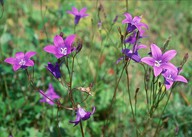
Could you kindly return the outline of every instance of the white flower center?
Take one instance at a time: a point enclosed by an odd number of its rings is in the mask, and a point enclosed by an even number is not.
[[[161,62],[163,61],[159,60],[161,61],[155,61],[155,64],[153,64],[157,67],[160,67],[161,66]]]
[[[26,61],[23,59],[21,59],[19,63],[19,65],[25,65]]]
[[[51,101],[47,98],[46,97],[46,102],[50,102]]]
[[[171,75],[171,74],[165,79],[173,81],[173,79]]]
[[[64,55],[68,54],[67,53],[67,48],[61,48],[61,53]]]

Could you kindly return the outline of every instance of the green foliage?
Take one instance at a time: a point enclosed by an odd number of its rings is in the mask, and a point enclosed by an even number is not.
[[[82,19],[77,26],[76,31],[81,40],[83,40],[83,50],[79,53],[75,62],[74,77],[74,87],[80,86],[85,87],[92,83],[94,85],[92,89],[93,97],[90,98],[83,104],[89,111],[92,106],[96,106],[96,112],[92,118],[87,121],[83,121],[83,126],[86,137],[93,136],[104,136],[104,131],[106,136],[134,136],[133,129],[135,129],[131,115],[130,105],[128,99],[128,95],[125,88],[126,82],[125,78],[122,79],[118,88],[115,105],[114,103],[112,113],[109,117],[108,112],[115,86],[120,75],[122,64],[115,65],[116,60],[121,57],[119,44],[120,40],[118,30],[119,26],[123,32],[124,28],[121,23],[124,18],[123,14],[126,10],[126,1],[75,1],[56,0],[52,1],[48,0],[28,1],[24,0],[18,1],[6,0],[4,3],[4,13],[0,20],[0,123],[0,137],[6,137],[11,134],[15,137],[43,137],[47,136],[56,137],[61,135],[72,137],[81,135],[79,126],[74,127],[68,122],[75,119],[74,112],[64,110],[60,110],[57,117],[57,108],[39,102],[40,97],[38,92],[31,88],[28,83],[25,71],[20,70],[14,73],[10,65],[4,63],[4,59],[13,55],[19,51],[25,52],[31,50],[35,51],[39,54],[34,58],[35,62],[34,72],[34,76],[36,80],[36,86],[44,90],[47,88],[49,83],[53,83],[53,85],[58,94],[62,96],[67,96],[67,90],[56,80],[48,73],[44,67],[47,62],[56,61],[54,57],[43,51],[43,47],[53,42],[53,36],[62,32],[66,35],[74,33],[74,17],[66,13],[73,5],[79,9],[87,6],[89,17]],[[186,77],[189,81],[188,85],[180,84],[176,87],[170,102],[164,116],[169,119],[164,125],[160,136],[175,136],[175,127],[179,126],[178,136],[191,136],[192,128],[192,110],[190,106],[187,106],[186,100],[191,106],[192,69],[191,51],[192,31],[192,6],[190,0],[180,1],[173,0],[171,1],[128,1],[128,11],[135,16],[143,15],[143,20],[151,27],[148,31],[148,37],[141,41],[148,46],[152,43],[163,46],[163,44],[170,35],[171,37],[168,49],[177,49],[178,55],[173,61],[178,67],[185,53],[189,53],[189,58],[183,69],[182,75]],[[140,87],[138,95],[138,110],[137,114],[139,118],[137,120],[143,131],[146,128],[152,130],[148,136],[152,135],[154,130],[153,126],[146,127],[147,123],[144,98],[145,94],[143,89],[143,73],[139,65],[133,63],[130,68],[132,98],[134,98],[136,88]],[[103,24],[100,30],[97,25],[99,21],[98,12],[98,8],[101,3],[103,7],[100,13],[100,18]],[[78,93],[75,97],[79,101],[87,95]],[[113,25],[113,20],[117,14],[119,16],[118,21]],[[107,118],[110,122],[108,128],[104,127]],[[63,73],[67,73],[66,67],[62,66]],[[185,101],[179,92],[180,90],[186,98]],[[143,51],[142,57],[149,51]],[[33,67],[28,70],[33,74]],[[0,9],[1,13],[3,9],[1,5]],[[57,127],[59,121],[59,127]]]

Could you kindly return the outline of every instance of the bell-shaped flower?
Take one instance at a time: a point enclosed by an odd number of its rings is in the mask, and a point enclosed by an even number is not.
[[[72,11],[67,11],[68,14],[71,14],[75,16],[74,22],[76,26],[79,22],[80,20],[80,19],[85,17],[89,15],[87,13],[86,15],[87,8],[84,8],[79,11],[78,10],[77,8],[73,7],[72,6]]]
[[[41,102],[45,102],[51,105],[54,105],[54,101],[55,99],[59,99],[60,97],[60,96],[56,94],[52,85],[53,84],[49,84],[49,87],[45,93],[43,92],[45,91],[40,90],[40,91],[42,98],[40,101]]]
[[[171,70],[175,70],[177,69],[173,64],[169,62],[172,58],[174,58],[177,52],[175,51],[177,50],[170,50],[166,52],[163,54],[161,50],[157,45],[153,44],[151,44],[151,51],[152,57],[145,57],[141,59],[141,61],[149,65],[150,66],[152,66],[154,70],[154,74],[156,78],[162,71],[166,69]]]
[[[188,82],[185,77],[184,77],[180,75],[179,74],[178,70],[172,71],[174,70],[165,70],[162,74],[164,78],[165,82],[164,83],[166,87],[167,90],[169,90],[175,81],[180,81],[181,82],[188,83]]]
[[[73,49],[72,45],[75,39],[76,35],[72,34],[74,35],[69,35],[69,36],[65,38],[65,41],[61,36],[57,35],[54,38],[54,45],[48,45],[45,47],[44,48],[45,51],[49,53],[54,54],[57,59],[61,58],[61,57],[69,55],[73,50]]]
[[[85,111],[78,103],[76,114],[76,119],[74,121],[70,121],[70,123],[74,123],[75,125],[73,126],[76,126],[81,120],[85,120],[89,119],[91,115],[93,115],[95,111],[95,107],[92,108],[92,112],[89,112]]]
[[[17,52],[15,55],[15,57],[11,57],[7,58],[4,60],[5,62],[10,64],[13,65],[13,70],[16,71],[21,68],[23,68],[23,69],[28,67],[30,66],[34,66],[34,62],[31,60],[29,59],[36,54],[36,52],[30,51],[28,53],[27,51],[25,55],[23,52]]]
[[[143,27],[147,29],[148,29],[148,26],[144,23],[141,22],[141,17],[137,16],[136,15],[133,19],[131,15],[132,14],[126,13],[123,15],[126,17],[122,22],[122,24],[128,24],[127,31],[129,33],[135,30],[136,29],[138,29],[141,35],[142,34],[144,33]]]
[[[61,77],[60,67],[58,63],[56,61],[56,64],[54,65],[49,62],[48,63],[47,67],[46,65],[47,70],[51,72],[54,77],[58,79],[58,78],[62,78]]]

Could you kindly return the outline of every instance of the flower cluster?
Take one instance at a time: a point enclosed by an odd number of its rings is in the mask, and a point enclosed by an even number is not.
[[[55,63],[48,62],[48,63],[45,67],[53,76],[61,82],[62,75],[61,70],[61,65],[64,64],[68,67],[69,67],[68,62],[68,61],[71,56],[73,60],[74,60],[75,56],[81,51],[82,47],[82,43],[78,42],[77,46],[75,47],[76,34],[72,34],[68,36],[64,37],[62,32],[60,35],[55,35],[54,39],[53,40],[53,44],[50,44],[44,47],[44,51],[54,55],[57,59],[57,62]],[[4,61],[9,64],[13,65],[13,70],[16,71],[20,69],[26,69],[29,78],[29,74],[27,68],[33,66],[34,66],[34,61],[29,58],[33,57],[36,53],[37,52],[30,51],[25,54],[22,52],[17,52],[14,57],[10,57],[5,59]],[[38,90],[41,96],[40,102],[43,102],[48,104],[52,106],[56,103],[58,107],[61,107],[61,105],[59,101],[55,102],[55,100],[57,100],[61,98],[54,90],[54,89],[51,83],[50,82],[48,90],[45,93],[43,90],[39,89]],[[75,123],[76,126],[81,120],[85,120],[89,119],[91,115],[95,112],[95,108],[94,106],[92,112],[86,112],[83,108],[82,109],[78,103],[78,105],[74,104],[73,99],[71,101],[73,105],[73,108],[68,108],[66,109],[72,110],[76,110],[77,114],[76,119],[75,121],[70,121],[70,123]],[[76,26],[79,23],[80,19],[88,16],[88,14],[86,14],[87,9],[85,8],[84,8],[79,11],[74,7],[73,6],[72,11],[67,11],[68,14],[71,14],[75,16],[74,22]],[[68,86],[69,96],[70,96],[72,88],[68,83],[72,83],[72,79],[73,67],[71,71],[68,70],[71,68],[68,68],[67,67],[71,82],[65,83],[65,78],[63,81],[67,88]],[[31,81],[29,82],[32,84],[35,82]],[[72,61],[73,64],[75,62],[73,61]],[[84,91],[78,90],[82,92]]]
[[[187,81],[183,76],[179,75],[180,72],[178,68],[171,63],[170,64],[170,60],[174,58],[177,52],[175,51],[177,50],[170,50],[166,52],[163,54],[161,50],[157,45],[153,44],[152,43],[150,48],[151,50],[151,57],[147,57],[141,58],[139,54],[138,55],[138,50],[143,48],[147,48],[147,46],[142,44],[138,41],[144,37],[145,30],[143,28],[148,29],[148,27],[145,23],[141,22],[141,17],[135,16],[136,17],[132,18],[131,14],[127,13],[124,14],[126,18],[122,21],[122,24],[127,24],[127,29],[126,29],[128,37],[124,37],[124,44],[126,44],[133,45],[133,46],[132,50],[127,48],[122,49],[122,53],[124,56],[118,59],[116,63],[120,63],[118,62],[124,59],[125,60],[131,59],[134,61],[138,63],[141,62],[145,63],[148,65],[153,67],[155,77],[159,76],[161,73],[164,78],[165,82],[164,83],[166,87],[167,90],[171,88],[171,87],[175,81],[179,81],[182,82],[187,83]]]
[[[151,52],[152,56],[150,57],[145,57],[141,59],[141,61],[153,67],[155,77],[159,76],[161,73],[164,78],[165,82],[164,81],[167,90],[171,88],[171,87],[175,81],[179,81],[182,82],[187,83],[187,81],[183,76],[179,75],[180,72],[176,66],[175,66],[171,63],[170,62],[171,59],[174,58],[177,52],[175,50],[171,50],[167,51],[163,54],[161,50],[157,45],[153,44],[151,44]]]

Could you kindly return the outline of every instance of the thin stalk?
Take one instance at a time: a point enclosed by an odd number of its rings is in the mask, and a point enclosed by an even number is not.
[[[129,77],[128,66],[130,62],[130,59],[127,65],[126,64],[126,68],[125,71],[126,69],[127,79],[127,86],[129,99],[130,104],[133,118],[135,122],[135,117],[133,109],[132,101],[131,100],[130,88],[129,84],[130,85]]]
[[[80,121],[80,125],[82,137],[84,137],[84,133],[82,123],[82,121]]]
[[[74,66],[74,62],[75,56],[73,56],[72,61],[71,73],[70,77],[69,90],[69,95],[71,102],[73,106],[74,108],[75,106],[75,105],[72,95],[72,82],[73,76]]]
[[[168,98],[162,112],[159,120],[158,125],[156,129],[154,137],[156,136],[159,130],[159,129],[161,118],[168,104],[172,91],[173,90],[171,90],[168,96]]]
[[[127,61],[123,67],[122,72],[121,70],[120,76],[117,82],[115,87],[114,92],[111,103],[109,109],[108,114],[110,114],[113,104],[114,101],[116,97],[116,93],[118,88],[118,86],[122,77],[124,71],[127,65]],[[106,127],[106,123],[108,123],[105,121],[108,121],[108,116],[106,120],[105,119],[104,127]],[[104,131],[105,131],[105,130],[104,129]]]

